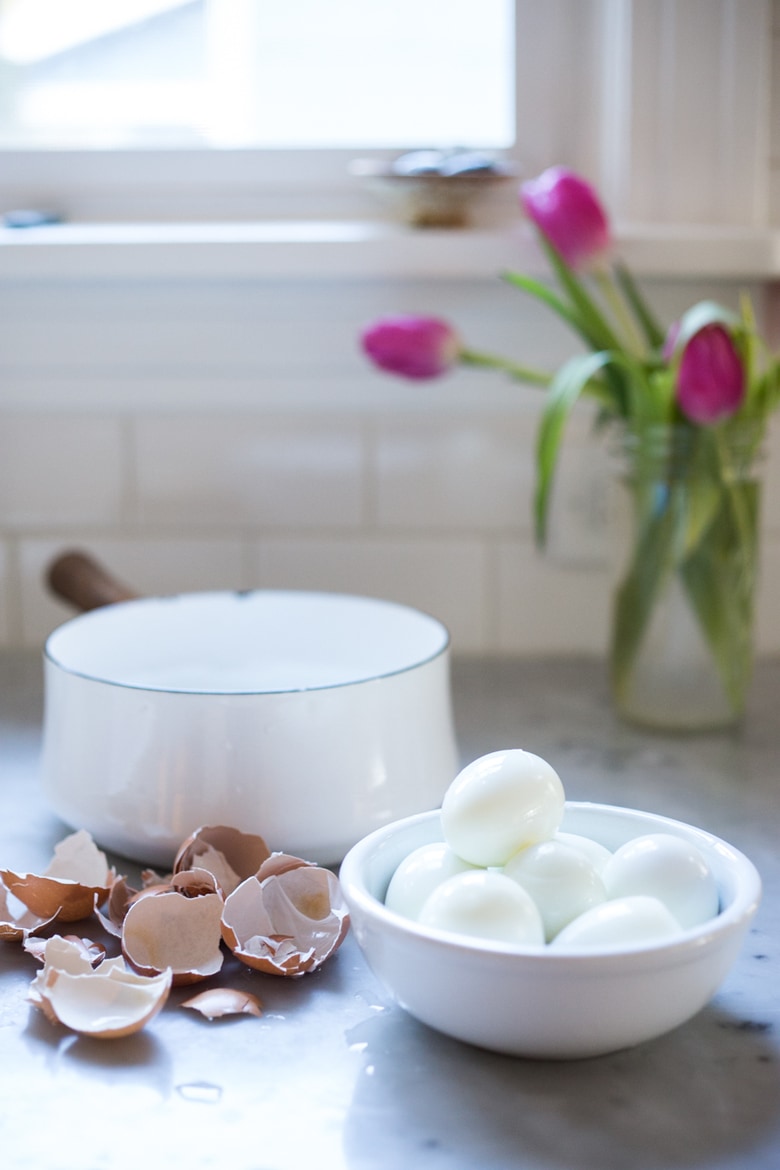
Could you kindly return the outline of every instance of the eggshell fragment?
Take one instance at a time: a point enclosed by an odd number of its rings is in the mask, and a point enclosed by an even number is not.
[[[38,931],[44,928],[54,921],[56,914],[46,917],[42,917],[32,911],[0,882],[0,940],[7,941],[20,941],[27,940]]]
[[[603,903],[607,896],[605,884],[590,861],[583,853],[559,840],[549,840],[526,848],[510,859],[503,869],[504,875],[519,883],[533,899],[541,915],[544,926],[545,938],[548,942],[567,924],[593,906]]]
[[[220,919],[223,903],[221,896],[214,892],[191,897],[173,889],[164,889],[159,892],[150,890],[133,902],[125,916],[122,932],[122,950],[128,962],[137,972],[150,976],[170,968],[174,985],[184,985],[202,980],[218,972],[222,965]]]
[[[476,866],[502,866],[520,849],[551,837],[559,827],[564,813],[565,795],[559,776],[547,761],[521,748],[490,753],[470,763],[459,773],[446,792],[442,803],[441,820],[445,840],[460,857]]]
[[[422,925],[486,940],[502,942],[523,946],[541,946],[544,942],[544,932],[541,916],[530,895],[517,883],[497,872],[475,869],[454,875],[435,888],[421,908],[418,919]]]
[[[213,988],[202,992],[182,1003],[182,1007],[198,1011],[208,1019],[211,1020],[229,1015],[243,1014],[258,1017],[262,1016],[262,1005],[259,999],[250,993],[228,988]]]
[[[126,877],[122,876],[115,879],[111,887],[108,898],[103,909],[96,908],[95,913],[104,930],[117,938],[121,938],[122,926],[126,913],[133,901],[139,894],[138,890],[128,884]]]
[[[65,922],[75,921],[89,916],[97,905],[105,899],[116,876],[114,870],[109,868],[105,854],[97,848],[88,832],[81,830],[65,838],[56,845],[52,861],[42,874],[20,873],[8,870],[0,870],[0,879],[9,890],[35,914],[43,918]]]
[[[261,879],[259,875],[246,878],[226,900],[222,917],[222,934],[231,951],[248,966],[276,975],[298,975],[315,970],[339,947],[348,930],[349,918],[337,877],[329,871],[286,855],[277,855],[276,860],[269,863],[270,870],[280,865],[283,872],[273,872]]]
[[[174,861],[173,869],[175,873],[195,867],[207,870],[213,874],[224,896],[228,896],[244,879],[255,874],[271,853],[262,837],[225,826],[201,826],[181,846]]]
[[[98,966],[105,958],[107,953],[104,946],[87,938],[81,938],[75,935],[58,936],[66,942],[73,945],[81,956],[87,960],[93,968]],[[28,938],[23,945],[25,951],[41,962],[45,962],[46,948],[51,940],[35,938]]]
[[[471,871],[474,867],[457,856],[445,842],[432,842],[417,848],[399,863],[391,879],[385,897],[385,904],[388,909],[412,919],[418,918],[420,910],[428,897],[438,885],[457,873]]]
[[[719,894],[714,876],[700,851],[692,844],[671,834],[655,833],[635,838],[617,849],[602,873],[611,898],[633,895],[650,895],[662,901],[684,928],[697,926],[716,916],[719,909]]]
[[[64,1025],[79,1033],[99,1038],[117,1038],[137,1032],[157,1014],[167,999],[171,984],[171,975],[169,971],[149,979],[128,970],[121,958],[105,960],[95,969],[79,944],[57,935],[47,941],[44,957],[44,966],[31,985],[29,999],[52,1023]]]

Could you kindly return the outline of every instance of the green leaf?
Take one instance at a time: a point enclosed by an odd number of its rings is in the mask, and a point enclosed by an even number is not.
[[[537,477],[534,507],[536,542],[541,547],[546,543],[547,518],[550,493],[565,423],[572,408],[583,391],[598,372],[608,366],[615,356],[608,352],[574,356],[562,366],[550,384],[537,438]]]
[[[532,277],[510,271],[502,274],[504,280],[528,293],[548,306],[582,337],[590,345],[590,338],[583,326],[578,316],[555,292],[542,282]]]
[[[649,345],[655,349],[661,349],[665,339],[665,333],[660,326],[643,297],[630,272],[624,264],[617,263],[614,270],[619,285],[624,295],[643,331]]]
[[[597,351],[608,350],[617,351],[621,349],[619,340],[596,304],[574,272],[544,236],[540,235],[542,245],[561,285],[568,296],[580,322],[580,327],[592,348]]]
[[[742,325],[741,319],[734,313],[714,301],[701,301],[694,305],[684,313],[679,322],[680,327],[675,343],[675,352],[679,353],[693,336],[708,325],[719,324],[731,330],[741,331]]]

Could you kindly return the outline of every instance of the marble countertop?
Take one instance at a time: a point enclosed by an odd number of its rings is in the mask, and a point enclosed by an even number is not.
[[[262,1019],[239,1018],[210,1023],[176,1006],[186,989],[141,1034],[113,1042],[85,1039],[47,1022],[25,999],[36,965],[16,944],[0,943],[0,1128],[3,1164],[14,1170],[118,1170],[141,1165],[253,1170],[510,1170],[776,1170],[780,1163],[780,1062],[778,948],[780,761],[780,662],[760,663],[745,724],[735,731],[684,738],[644,733],[618,722],[610,708],[601,664],[591,661],[472,660],[452,666],[456,723],[463,762],[500,747],[521,746],[547,758],[561,775],[569,798],[635,806],[701,825],[747,852],[762,873],[763,903],[737,963],[713,1002],[691,1021],[661,1039],[607,1057],[577,1062],[533,1062],[486,1053],[437,1034],[407,1016],[377,984],[351,937],[319,973],[288,981],[232,968],[229,982],[259,993],[265,1009]],[[54,843],[69,831],[46,808],[38,789],[43,670],[35,653],[0,653],[0,864],[29,871],[48,862]]]

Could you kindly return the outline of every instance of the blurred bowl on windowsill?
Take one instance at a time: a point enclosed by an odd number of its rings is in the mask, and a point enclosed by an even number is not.
[[[462,228],[472,226],[479,213],[500,205],[500,196],[506,194],[507,184],[517,178],[515,167],[474,151],[444,152],[443,151],[411,151],[390,163],[372,159],[356,159],[350,166],[350,173],[365,181],[366,185],[385,205],[394,216],[408,225],[420,228]]]

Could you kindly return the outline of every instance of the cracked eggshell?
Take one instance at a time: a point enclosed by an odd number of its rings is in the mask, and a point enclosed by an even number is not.
[[[274,872],[262,879],[256,876],[245,879],[226,900],[222,917],[222,936],[234,955],[250,967],[275,975],[299,975],[315,970],[339,947],[348,930],[349,917],[338,880],[330,871],[296,859],[298,864],[287,868],[287,855],[277,855],[277,861],[270,864],[283,866],[282,872]]]
[[[76,948],[80,955],[88,961],[93,968],[97,967],[106,957],[106,949],[102,944],[74,935],[66,935],[64,936],[54,936]],[[52,939],[27,938],[23,945],[23,949],[41,963],[45,962],[47,948]]]
[[[174,889],[163,889],[158,892],[150,890],[131,904],[125,917],[122,932],[122,951],[128,962],[138,973],[149,976],[170,969],[175,986],[197,982],[217,973],[222,965],[220,918],[224,902],[218,892],[189,896]]]
[[[66,837],[55,846],[53,859],[43,874],[21,873],[0,869],[0,879],[6,888],[35,914],[43,918],[65,922],[77,921],[90,915],[98,904],[106,898],[116,877],[114,869],[109,868],[105,854],[97,848],[88,832],[81,830]]]
[[[38,931],[43,929],[54,921],[56,914],[46,917],[42,917],[31,910],[0,882],[0,940],[16,942],[27,940]]]
[[[197,1011],[209,1020],[240,1014],[258,1017],[262,1016],[262,1003],[254,994],[230,988],[211,988],[181,1003],[182,1007]]]
[[[29,999],[52,1023],[61,1024],[79,1033],[97,1038],[119,1038],[137,1032],[157,1014],[167,1000],[171,985],[171,971],[166,971],[152,977],[146,977],[128,970],[121,958],[104,960],[95,969],[77,942],[55,936],[46,943],[44,966],[31,985]]]
[[[244,879],[255,874],[271,853],[262,837],[227,826],[201,826],[181,846],[175,858],[173,867],[174,873],[195,868],[205,869],[213,874],[224,896],[228,896]]]

